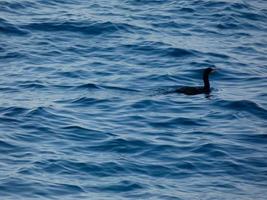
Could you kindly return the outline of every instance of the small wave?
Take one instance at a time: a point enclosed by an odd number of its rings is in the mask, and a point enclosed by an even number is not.
[[[254,143],[255,145],[260,144],[266,144],[267,140],[267,135],[266,133],[262,134],[258,133],[259,134],[252,134],[254,135],[248,134],[243,134],[242,137],[238,137],[237,139],[238,141],[247,142]]]
[[[70,103],[83,106],[87,106],[96,105],[94,104],[102,103],[107,101],[109,100],[103,99],[92,98],[84,97],[80,97],[82,98],[78,98],[70,101],[72,102]]]
[[[0,7],[2,6],[4,8],[9,11],[13,11],[22,10],[29,8],[31,8],[34,4],[34,2],[26,1],[18,2],[20,1],[15,1],[9,2],[5,1],[1,1],[0,3]]]
[[[91,162],[79,161],[63,160],[47,159],[49,160],[38,161],[34,163],[35,166],[39,168],[46,169],[50,171],[53,170],[54,173],[65,174],[76,172],[93,176],[100,177],[104,177],[111,176],[115,174],[120,174],[125,172],[125,169],[119,163],[112,161],[114,162],[108,162],[108,161],[100,163]]]
[[[16,119],[12,117],[4,117],[0,116],[0,122],[3,123],[10,123],[14,125],[20,123],[20,120]]]
[[[191,25],[187,23],[178,23],[174,21],[170,21],[172,22],[164,22],[158,23],[154,23],[153,26],[157,28],[164,28],[169,27],[173,29],[182,29],[191,28]]]
[[[226,22],[225,23],[221,23],[216,26],[218,29],[223,29],[221,30],[227,29],[231,30],[236,29],[241,29],[240,25],[238,23],[234,23]]]
[[[0,91],[4,92],[8,93],[6,92],[11,93],[17,92],[21,91],[17,88],[11,87],[0,87]]]
[[[15,141],[13,145],[12,142],[9,141],[9,142],[6,141],[1,139],[0,142],[0,149],[1,153],[6,154],[15,153],[25,151],[25,148],[17,143]]]
[[[4,54],[0,55],[0,59],[12,59],[12,60],[24,58],[25,56],[26,55],[20,52],[5,52]]]
[[[189,118],[177,117],[179,118],[171,119],[163,121],[149,122],[150,125],[154,127],[161,127],[176,128],[178,126],[188,126],[192,127],[197,126],[203,126],[207,124],[205,120],[199,119],[195,119]]]
[[[28,25],[23,25],[22,28],[30,31],[34,30],[38,31],[53,32],[60,32],[65,31],[63,32],[81,33],[85,35],[98,35],[106,33],[111,33],[122,30],[127,31],[133,29],[131,25],[127,24],[116,23],[108,22],[86,22],[76,21],[78,22],[72,21],[66,22],[62,22],[58,21],[60,22],[48,22],[36,23],[38,22],[27,24]]]
[[[205,53],[206,55],[210,57],[210,56],[216,58],[226,59],[230,59],[231,57],[225,54],[219,53],[215,52],[217,53],[212,52],[209,52]]]
[[[47,87],[45,85],[36,83],[31,83],[27,84],[21,84],[17,86],[23,88],[37,89],[41,89]]]
[[[88,84],[83,84],[73,87],[76,89],[86,89],[90,90],[95,89],[103,89],[112,90],[123,91],[136,92],[140,92],[139,90],[128,88],[121,87],[117,86],[105,85],[98,85],[91,83],[86,83]]]
[[[202,144],[195,148],[191,150],[191,151],[195,153],[200,153],[205,154],[207,155],[215,158],[216,157],[228,157],[228,155],[225,151],[221,150],[224,148],[221,148],[218,146],[214,144],[210,143],[204,143],[206,144]]]
[[[246,100],[241,100],[237,101],[222,101],[217,104],[223,107],[226,107],[234,110],[243,111],[250,113],[254,115],[263,119],[266,119],[267,114],[267,110],[266,110],[260,106],[256,103],[252,101]]]
[[[2,34],[13,35],[20,36],[24,36],[29,34],[30,33],[22,28],[19,28],[19,27],[13,24],[12,24],[5,20],[1,18],[0,19],[0,31]]]
[[[77,89],[100,89],[101,87],[95,84],[91,83],[85,83],[87,84],[82,84],[74,87]]]
[[[240,12],[237,16],[241,18],[253,21],[258,21],[256,22],[261,21],[263,22],[267,20],[267,16],[265,15],[261,15],[257,13],[249,12]]]
[[[18,81],[16,82],[16,86],[17,88],[30,89],[41,89],[46,87],[46,86],[42,81],[36,80],[29,80],[27,81]]]
[[[195,9],[194,8],[184,7],[180,9],[179,10],[179,11],[187,13],[194,13],[195,11]]]
[[[151,146],[149,143],[143,140],[131,139],[127,139],[118,138],[114,139],[111,139],[100,144],[94,146],[92,145],[87,148],[96,151],[104,151],[115,152],[119,153],[132,154],[139,153],[143,151],[147,148]]]
[[[146,41],[141,44],[129,45],[124,45],[125,48],[129,49],[136,51],[140,51],[145,52],[146,55],[150,55],[159,54],[166,56],[177,57],[187,57],[196,56],[198,52],[196,50],[186,49],[176,47],[172,47],[162,42],[161,42]]]
[[[227,2],[221,1],[214,1],[216,2],[210,1],[203,1],[204,4],[202,5],[206,8],[220,8],[224,9],[228,4]]]
[[[12,117],[24,114],[29,111],[28,110],[27,108],[19,107],[0,107],[0,113],[1,113],[5,116],[7,116]]]
[[[4,141],[1,141],[0,139],[0,148],[2,152],[4,149],[7,150],[14,149],[15,147],[15,146]]]
[[[50,124],[44,124],[47,122],[58,125],[64,125],[67,123],[72,123],[73,118],[65,114],[67,113],[55,114],[58,113],[57,111],[51,108],[45,107],[38,107],[30,110],[25,114],[26,119],[31,123],[32,123],[35,121],[41,122],[40,121],[41,118],[43,124],[48,125],[48,127],[45,126],[44,128],[46,129],[50,127]]]
[[[59,72],[55,73],[57,74],[64,77],[71,78],[81,78],[81,75],[75,72],[71,72],[67,71],[69,72]]]
[[[101,86],[102,88],[114,90],[124,91],[137,92],[141,92],[138,90],[127,88],[115,86],[103,86],[105,85]]]
[[[92,142],[93,141],[97,141],[107,139],[110,135],[97,130],[91,129],[76,125],[73,125],[69,126],[65,126],[61,128],[63,130],[63,134],[59,137],[65,139],[67,139],[73,141],[78,141],[85,142],[89,140]]]
[[[144,184],[138,183],[136,183],[132,181],[121,181],[118,183],[106,185],[104,185],[98,188],[100,190],[109,191],[114,193],[119,192],[127,192],[134,191],[139,189],[143,189],[144,188]]]
[[[148,108],[152,106],[157,106],[158,102],[154,100],[146,99],[148,100],[143,100],[136,102],[131,105],[132,108],[137,109],[141,109]]]
[[[39,115],[43,115],[52,116],[50,115],[52,114],[47,111],[46,110],[44,107],[38,107],[36,108],[35,108],[31,110],[26,114],[29,116]]]
[[[175,57],[188,57],[195,56],[197,55],[197,51],[193,50],[189,50],[180,48],[169,48],[167,51],[167,55]]]

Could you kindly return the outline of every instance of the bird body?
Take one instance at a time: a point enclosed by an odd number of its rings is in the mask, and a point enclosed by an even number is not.
[[[209,90],[207,91],[203,88],[205,87],[200,86],[196,87],[185,86],[178,88],[177,88],[175,92],[180,93],[182,93],[188,95],[195,95],[200,94],[207,93],[211,92]]]
[[[188,95],[206,94],[209,94],[211,92],[209,80],[209,74],[214,71],[214,69],[209,67],[210,68],[206,68],[203,72],[203,81],[204,85],[203,86],[199,86],[195,87],[187,86],[180,87],[175,90],[175,92],[180,93],[182,93]]]

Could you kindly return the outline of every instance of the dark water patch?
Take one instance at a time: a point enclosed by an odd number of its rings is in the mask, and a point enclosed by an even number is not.
[[[102,85],[98,84],[98,85],[91,83],[85,83],[87,84],[83,84],[76,86],[72,86],[72,90],[84,90],[94,92],[100,92],[100,91],[104,93],[105,92],[112,92],[123,93],[128,94],[126,93],[131,92],[133,95],[138,94],[141,92],[140,90],[129,88],[117,86],[107,85]],[[84,100],[85,101],[86,101],[85,97],[81,97],[81,100],[74,100],[73,102],[77,103],[77,101],[79,102]]]
[[[131,191],[139,190],[144,188],[144,184],[138,183],[136,183],[132,181],[119,181],[121,182],[110,185],[106,185],[106,186],[104,185],[99,188],[97,188],[101,191],[105,191],[115,193],[119,193],[123,192],[123,193]]]
[[[58,111],[51,108],[45,107],[37,107],[30,110],[25,114],[26,124],[30,123],[35,123],[42,126],[38,127],[41,129],[43,128],[46,130],[51,128],[49,127],[53,124],[54,124],[53,127],[61,126],[72,122],[73,120],[72,116],[68,116],[67,112],[60,111],[62,112],[61,114],[57,112]]]
[[[206,125],[205,120],[201,119],[196,119],[186,118],[178,117],[178,118],[162,121],[156,121],[148,123],[153,127],[162,128],[173,128],[181,126],[187,126],[192,127],[197,126],[197,127]]]
[[[97,35],[101,34],[105,32],[113,32],[117,30],[115,26],[111,25],[113,24],[109,22],[103,23],[95,23],[87,22],[89,23],[67,22],[47,22],[45,23],[32,23],[24,26],[24,29],[40,31],[54,32],[58,32],[62,31],[67,32],[77,32],[88,35]]]
[[[78,72],[72,72],[66,71],[68,72],[59,72],[55,73],[57,74],[64,77],[69,78],[81,78],[81,74]]]
[[[58,183],[56,184],[51,184],[51,186],[47,188],[47,192],[49,192],[49,197],[50,195],[52,196],[56,195],[57,196],[64,196],[68,194],[74,195],[72,194],[80,193],[78,194],[85,192],[83,189],[83,188],[76,184],[75,185],[70,183]]]
[[[81,161],[71,161],[61,160],[49,159],[51,160],[46,160],[39,162],[35,162],[34,164],[36,168],[41,168],[48,172],[49,173],[65,175],[71,174],[74,172],[81,175],[91,176],[98,177],[108,177],[114,175],[112,174],[117,174],[119,175],[127,172],[126,171],[123,167],[122,167],[120,163],[114,162],[104,162],[100,163]]]
[[[49,22],[37,23],[33,23],[22,26],[23,29],[30,30],[40,31],[51,32],[63,32],[80,33],[85,35],[89,35],[96,36],[102,34],[108,34],[119,31],[129,31],[133,28],[135,28],[128,24],[115,23],[109,22],[93,22],[89,21],[81,22],[77,22],[73,21],[65,22],[57,21],[59,22],[53,21]]]
[[[166,51],[168,52],[167,55],[175,57],[187,57],[196,56],[197,54],[197,52],[193,50],[189,50],[178,48],[170,48]]]
[[[0,47],[0,53],[2,53],[6,51],[4,47]]]
[[[47,73],[52,72],[56,70],[55,68],[50,66],[51,67],[47,66],[37,66],[33,65],[35,66],[29,66],[25,67],[25,70],[28,70],[32,73]]]
[[[170,21],[172,22],[167,22],[155,23],[152,25],[156,28],[163,28],[170,27],[174,29],[182,29],[191,28],[191,25],[186,23],[177,23],[174,21]]]
[[[129,49],[133,51],[145,52],[146,54],[150,54],[155,53],[153,54],[160,53],[161,53],[162,43],[157,44],[159,43],[149,42],[145,42],[141,44],[128,44],[123,46],[124,48]]]
[[[149,5],[153,5],[151,6],[156,5],[156,6],[167,3],[170,1],[156,0],[128,0],[125,2],[132,4],[130,5],[138,6],[146,4]]]
[[[12,117],[17,117],[21,115],[23,115],[28,112],[28,109],[27,108],[19,107],[0,107],[0,113],[5,116]]]
[[[5,52],[5,53],[1,55],[0,53],[0,59],[5,59],[7,61],[12,60],[25,58],[26,56],[24,53],[20,52]]]
[[[203,7],[208,8],[221,8],[223,9],[226,5],[227,7],[228,3],[224,1],[214,1],[216,2],[208,1],[203,1]]]
[[[132,163],[128,166],[132,173],[136,173],[141,174],[148,177],[161,178],[180,179],[180,178],[189,177],[190,175],[190,173],[188,173],[180,171],[173,169],[168,165],[156,164],[136,163]]]
[[[51,85],[51,88],[53,88],[57,90],[58,89],[63,90],[64,92],[64,90],[68,92],[76,88],[72,85],[64,85],[60,84],[58,85]],[[59,102],[60,104],[61,100],[55,100],[55,102]]]
[[[17,123],[17,125],[21,122],[19,120],[11,117],[8,117],[0,116],[0,122],[3,123],[9,123],[9,125],[16,125]]]
[[[44,125],[40,125],[36,124],[35,126],[27,125],[25,125],[21,123],[23,125],[20,125],[21,130],[25,130],[28,132],[26,133],[21,133],[23,134],[18,133],[18,134],[12,136],[13,139],[18,140],[24,143],[28,146],[33,147],[32,143],[40,143],[50,141],[54,139],[55,139],[55,135],[56,133],[50,128],[45,127]]]
[[[29,190],[24,189],[27,188],[33,190],[35,189],[35,187],[28,182],[30,181],[21,181],[21,179],[19,178],[10,178],[12,179],[2,181],[2,183],[0,187],[0,191],[5,191],[4,195],[5,194],[13,194],[18,193],[22,195],[26,195],[30,193]],[[37,188],[37,185],[39,185],[38,183],[36,186]]]
[[[254,133],[253,135],[245,134],[244,133],[241,137],[237,137],[236,140],[244,142],[247,142],[253,144],[264,144],[262,145],[266,144],[267,140],[267,134],[260,134]]]
[[[150,81],[153,81],[158,82],[163,85],[163,83],[168,81],[175,82],[179,81],[180,80],[188,78],[186,77],[181,77],[180,75],[179,80],[177,75],[169,74],[153,74],[146,76]],[[168,88],[173,87],[174,89],[174,86],[163,86],[159,88],[154,88],[149,90],[153,91],[152,90],[160,91],[162,88],[162,90],[166,89],[170,89]]]
[[[220,32],[216,30],[204,28],[196,27],[194,27],[190,29],[190,32],[194,33],[195,35],[202,36],[210,35],[214,35],[218,36],[221,35],[221,36],[225,34],[222,32]]]
[[[250,12],[239,12],[239,14],[237,14],[237,16],[243,19],[247,19],[253,21],[257,21],[255,22],[261,21],[263,22],[267,20],[267,16],[266,13],[260,13],[262,14]]]
[[[196,51],[192,50],[186,50],[188,49],[170,47],[163,43],[148,42],[148,41],[139,45],[125,45],[125,47],[130,48],[135,51],[138,51],[143,52],[147,55],[157,54],[161,54],[162,56],[181,57],[189,57],[194,56],[196,55]]]
[[[205,144],[199,145],[198,147],[192,150],[192,152],[208,155],[214,158],[219,158],[228,157],[228,153],[227,153],[222,149],[224,148],[221,148],[217,145],[215,145],[211,143],[207,143]]]
[[[139,90],[128,88],[123,87],[113,86],[102,85],[101,87],[106,89],[113,90],[130,92],[140,92],[140,90]]]
[[[62,127],[63,132],[62,136],[60,136],[61,138],[70,140],[74,141],[78,141],[85,142],[90,140],[90,141],[94,140],[94,141],[107,139],[109,136],[109,134],[105,133],[102,132],[97,130],[86,128],[80,126],[76,126],[72,125],[74,126],[68,126]]]
[[[11,87],[0,87],[0,91],[7,93],[15,93],[21,91],[17,88]]]
[[[39,107],[35,108],[31,110],[27,113],[27,116],[31,117],[36,116],[45,116],[53,118],[54,116],[53,114],[47,111],[47,108],[42,107]]]
[[[234,51],[239,54],[247,55],[251,56],[250,55],[256,54],[258,53],[256,49],[252,47],[246,46],[241,46],[234,48]]]
[[[24,36],[29,34],[29,31],[24,30],[24,29],[19,27],[14,24],[12,24],[4,19],[2,18],[0,18],[0,31],[2,34],[9,35],[20,36]]]
[[[37,178],[35,179],[30,179],[26,181],[21,181],[21,179],[17,178],[13,178],[12,180],[8,181],[6,181],[2,186],[1,184],[1,189],[9,194],[13,194],[16,193],[21,195],[25,195],[25,197],[30,198],[39,198],[44,196],[52,198],[56,195],[56,196],[60,196],[70,194],[80,193],[84,190],[79,186],[67,183],[53,183],[52,181],[48,181],[47,184],[42,183],[42,181]],[[9,186],[13,185],[13,187]]]
[[[187,13],[194,13],[195,11],[195,9],[194,8],[184,7],[180,9],[179,10],[179,11]]]
[[[29,150],[31,149],[24,146],[26,145],[23,145],[20,143],[15,142],[11,140],[10,141],[0,140],[0,150],[3,154],[7,154],[11,156],[15,155],[19,152],[24,152]],[[22,160],[21,162],[19,158],[17,158],[13,160],[9,159],[5,160],[6,159],[2,159],[2,161],[8,164],[10,164],[14,165],[14,163],[20,164],[26,163],[26,162]]]
[[[142,140],[132,139],[126,139],[119,138],[115,139],[111,139],[107,141],[106,140],[103,144],[95,146],[90,146],[87,148],[96,151],[105,151],[118,153],[129,154],[134,154],[143,151],[144,149],[149,147],[151,145],[147,142]]]
[[[91,106],[96,104],[103,103],[109,101],[106,99],[100,99],[96,98],[84,97],[80,97],[82,98],[75,99],[71,101],[72,104],[84,106],[84,107],[87,106]]]
[[[250,6],[244,2],[233,2],[229,5],[233,8],[236,9],[245,9],[243,10],[247,9],[250,9]]]
[[[0,4],[0,6],[4,6],[2,8],[8,9],[6,11],[12,12],[10,11],[24,10],[28,8],[34,7],[33,6],[35,3],[31,1],[19,1],[21,2],[15,1],[11,2],[5,1],[1,1]]]
[[[26,89],[41,89],[46,88],[46,86],[42,84],[34,83],[29,83],[27,84],[19,84],[18,87]]]
[[[160,103],[154,100],[146,99],[148,100],[145,100],[139,101],[131,105],[132,108],[137,109],[144,109],[152,107],[156,107],[159,103],[160,105]]]
[[[208,52],[209,53],[205,53],[209,58],[210,56],[215,58],[226,59],[226,60],[231,59],[231,57],[222,53]]]
[[[14,149],[16,148],[16,146],[8,143],[4,141],[0,141],[0,144],[1,152]]]
[[[257,170],[261,171],[266,174],[267,172],[267,170],[265,168],[266,166],[264,161],[263,160],[263,156],[254,157],[250,156],[247,156],[247,158],[242,160],[241,162],[245,165],[248,165],[254,167],[255,170]],[[264,182],[264,178],[263,178],[260,180]]]
[[[246,112],[250,113],[257,117],[264,119],[266,119],[267,114],[267,110],[266,110],[256,103],[248,100],[241,100],[237,101],[225,101],[217,102],[220,106],[231,109],[231,110],[235,110],[239,111]]]
[[[75,87],[75,88],[80,89],[100,89],[101,87],[95,84],[91,83],[85,83],[87,84],[83,84],[76,86]]]
[[[224,22],[226,23],[221,23],[216,26],[217,28],[222,30],[227,29],[231,30],[235,29],[239,29],[240,27],[239,28],[237,23]]]
[[[43,83],[42,83],[39,81],[23,81],[25,82],[21,82],[17,84],[18,89],[19,88],[26,89],[42,89],[48,87]]]

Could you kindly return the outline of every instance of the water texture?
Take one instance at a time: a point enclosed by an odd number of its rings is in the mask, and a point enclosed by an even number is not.
[[[267,53],[267,4],[265,0],[125,0],[0,0],[0,194],[1,200],[50,199],[76,199],[113,200],[138,199],[169,200],[237,200],[266,199],[267,193]],[[210,96],[201,95],[191,96],[169,92],[165,92],[182,85],[200,85],[202,69],[208,67],[216,67],[217,71],[211,77],[212,92]]]

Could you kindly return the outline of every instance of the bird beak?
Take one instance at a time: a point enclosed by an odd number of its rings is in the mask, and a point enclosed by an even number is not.
[[[213,73],[218,70],[216,69],[212,69],[211,73]]]

